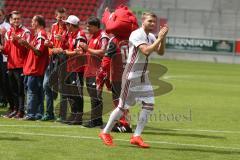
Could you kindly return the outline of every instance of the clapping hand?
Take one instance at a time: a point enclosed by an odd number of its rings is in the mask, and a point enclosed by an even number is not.
[[[166,24],[162,27],[160,26],[161,29],[160,30],[158,34],[158,38],[163,39],[165,38],[168,32],[169,28],[167,24]]]

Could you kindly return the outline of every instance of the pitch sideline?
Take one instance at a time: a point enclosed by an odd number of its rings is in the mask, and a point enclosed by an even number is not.
[[[4,131],[0,131],[0,133],[5,134],[10,134],[23,135],[38,136],[55,137],[71,138],[80,139],[87,139],[96,140],[100,140],[100,139],[96,137],[84,136],[77,136],[65,135],[53,134],[37,133],[19,132],[12,132]],[[220,149],[229,150],[239,150],[240,152],[240,148],[234,147],[223,147],[225,146],[220,147],[211,145],[193,144],[177,143],[172,142],[158,141],[146,141],[146,142],[154,144],[164,144],[178,146],[187,146],[191,147],[208,148]],[[115,139],[116,141],[120,141],[129,142],[129,140],[123,139]]]

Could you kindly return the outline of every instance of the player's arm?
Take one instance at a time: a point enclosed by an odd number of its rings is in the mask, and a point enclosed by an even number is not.
[[[163,38],[161,42],[158,47],[157,47],[155,51],[160,55],[163,55],[165,52],[165,48],[166,36],[168,32],[169,28],[166,24],[160,31],[158,35],[159,36],[163,36]]]
[[[162,40],[163,39],[157,38],[155,42],[153,44],[149,45],[145,43],[139,45],[138,47],[142,53],[146,56],[148,56],[153,52],[156,50],[156,49],[160,44]]]
[[[76,49],[72,50],[74,51],[66,50],[65,49],[64,53],[69,56],[71,56],[77,54],[83,54],[84,52],[81,46],[79,45],[82,43],[87,45],[87,40],[85,36],[80,36],[80,38],[79,36],[77,40],[76,38]]]
[[[33,51],[36,56],[40,56],[43,51],[44,51],[45,47],[44,43],[45,39],[46,38],[40,37],[38,37],[36,45],[34,46],[27,41],[28,40],[21,39],[19,40],[21,44],[25,46],[27,48],[33,50]]]
[[[83,44],[82,42],[80,45],[82,49],[83,47],[83,50],[89,52],[91,54],[104,56],[105,53],[108,45],[108,39],[106,38],[102,38],[100,43],[101,47],[100,49],[95,49],[89,48],[87,44]]]
[[[165,44],[164,40],[168,32],[168,27],[167,25],[165,26],[160,30],[158,34],[158,38],[155,40],[153,44],[149,45],[145,44],[146,43],[139,45],[139,48],[144,55],[148,56],[155,51],[159,54],[164,54]]]
[[[72,51],[68,50],[64,50],[63,53],[69,56],[72,56],[78,54],[82,54],[83,52],[84,51],[80,48],[78,49],[76,49]]]
[[[54,46],[53,41],[54,43],[54,26],[52,26],[49,39],[45,40],[44,45],[49,48],[53,48]]]

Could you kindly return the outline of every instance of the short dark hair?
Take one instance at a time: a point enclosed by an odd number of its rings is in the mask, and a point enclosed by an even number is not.
[[[37,21],[39,25],[44,27],[45,29],[46,25],[45,20],[43,16],[41,15],[35,15],[34,17],[36,21]]]
[[[57,8],[55,11],[55,14],[60,13],[66,13],[66,9],[63,7],[59,7],[61,8]]]
[[[100,28],[100,20],[96,17],[91,17],[87,20],[87,24],[95,26],[99,28]]]

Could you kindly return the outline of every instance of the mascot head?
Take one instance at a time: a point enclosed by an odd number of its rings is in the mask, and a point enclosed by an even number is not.
[[[108,8],[106,8],[104,14],[103,12],[102,22],[105,26],[106,28],[106,32],[110,34],[110,33],[115,35],[115,36],[124,40],[128,40],[129,37],[132,31],[136,30],[138,27],[137,19],[133,12],[129,10],[127,6],[121,5],[118,7],[117,7],[115,11],[111,13]]]

